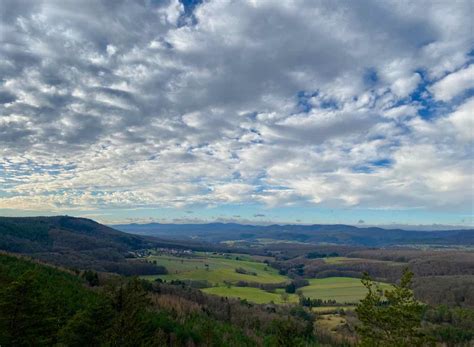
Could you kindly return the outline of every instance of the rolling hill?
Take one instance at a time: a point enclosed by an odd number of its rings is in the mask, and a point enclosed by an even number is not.
[[[219,242],[233,240],[238,240],[248,242],[256,242],[262,239],[311,243],[321,243],[358,246],[377,247],[396,245],[419,244],[450,245],[474,245],[474,230],[417,231],[398,229],[386,229],[375,227],[362,228],[346,225],[271,225],[267,226],[245,225],[230,223],[188,224],[169,224],[152,223],[148,224],[136,224],[114,225],[116,229],[133,234],[155,236],[170,239],[191,239],[209,242]]]
[[[111,228],[88,219],[65,216],[58,216],[54,217],[36,217],[18,218],[0,217],[0,250],[28,255],[46,262],[78,269],[93,269],[99,271],[113,272],[128,275],[156,274],[159,269],[154,265],[135,259],[131,259],[134,251],[155,247],[164,247],[187,248],[188,245],[163,241],[150,237],[131,235]]]

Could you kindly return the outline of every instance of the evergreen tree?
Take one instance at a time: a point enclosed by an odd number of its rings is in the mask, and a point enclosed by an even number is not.
[[[58,333],[60,342],[67,346],[98,346],[102,345],[105,339],[105,333],[110,327],[110,321],[113,316],[113,312],[110,303],[106,300],[99,298],[88,304],[86,308],[77,312]]]
[[[51,320],[46,313],[46,309],[40,293],[35,271],[30,270],[21,275],[18,279],[12,282],[0,291],[0,345],[26,346],[39,345],[46,345],[51,343],[49,331],[51,327]]]
[[[136,346],[137,341],[146,341],[146,331],[145,326],[147,315],[146,309],[150,305],[150,301],[146,292],[138,279],[134,279],[109,289],[108,294],[112,304],[112,308],[115,312],[114,317],[111,323],[111,327],[108,331],[108,341],[111,346]]]
[[[424,336],[420,331],[422,315],[424,306],[414,299],[413,291],[409,288],[413,275],[407,268],[404,272],[399,285],[394,286],[394,289],[383,292],[377,284],[372,281],[370,277],[366,274],[362,280],[363,285],[367,288],[368,292],[366,296],[359,304],[356,309],[357,315],[361,323],[357,328],[360,339],[360,346],[381,346],[407,347],[420,346],[427,341]]]

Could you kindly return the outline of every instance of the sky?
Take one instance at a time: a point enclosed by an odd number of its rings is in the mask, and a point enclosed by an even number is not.
[[[342,223],[359,225],[424,224],[445,224],[471,227],[474,223],[473,147],[474,121],[474,1],[380,1],[372,0],[350,1],[268,1],[264,0],[214,1],[130,1],[0,0],[0,215],[15,216],[64,214],[89,217],[105,223],[235,221],[249,223]]]

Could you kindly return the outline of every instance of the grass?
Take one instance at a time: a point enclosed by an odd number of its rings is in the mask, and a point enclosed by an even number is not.
[[[353,304],[336,307],[325,306],[313,308],[314,312],[331,312],[339,309],[352,310],[356,307],[353,305],[357,303],[366,295],[367,291],[358,278],[336,277],[332,277],[321,279],[309,279],[310,285],[300,288],[304,296],[309,297],[314,299],[333,300],[340,304]],[[229,288],[225,286],[219,286],[205,289],[203,291],[210,294],[245,299],[252,302],[259,303],[268,303],[272,301],[275,303],[283,303],[282,295],[284,289],[277,289],[273,294],[257,288],[243,287],[237,287],[233,286]],[[291,293],[288,297],[288,302],[298,302],[298,296]],[[382,289],[388,289],[392,286],[386,283],[379,283]]]
[[[345,311],[354,311],[356,307],[355,305],[344,305],[342,306],[323,306],[313,307],[311,310],[316,313],[321,314],[329,314],[334,313],[342,309]]]
[[[287,277],[278,274],[277,270],[272,268],[261,262],[256,261],[247,256],[237,255],[217,255],[202,253],[198,253],[192,256],[185,257],[166,255],[151,255],[146,259],[150,261],[156,261],[156,265],[161,265],[167,268],[169,273],[167,275],[147,276],[144,278],[153,279],[158,277],[164,280],[206,280],[214,285],[221,284],[225,281],[233,283],[240,281],[263,283],[281,283],[290,281]],[[247,274],[238,273],[234,270],[241,268],[247,271]]]
[[[204,292],[215,295],[232,298],[236,298],[245,299],[250,302],[253,302],[259,304],[263,304],[273,302],[277,304],[281,304],[285,303],[281,294],[284,291],[276,291],[275,293],[271,293],[257,288],[245,287],[234,287],[221,286],[217,287],[214,287],[203,289]],[[288,294],[288,302],[298,302],[298,297],[293,294]]]
[[[328,258],[323,258],[324,262],[328,264],[334,264],[355,263],[383,263],[389,265],[406,265],[405,263],[390,261],[379,260],[373,259],[358,258],[340,257],[326,257]]]
[[[345,263],[356,260],[357,258],[338,257],[326,257],[328,258],[324,258],[325,263],[330,264],[340,264]]]
[[[316,323],[317,326],[330,331],[334,331],[335,330],[340,326],[344,325],[347,321],[342,317],[336,314],[328,314],[326,315],[319,316],[319,317]]]
[[[184,256],[176,256],[165,254],[153,254],[146,259],[167,268],[169,273],[165,275],[143,276],[151,280],[158,278],[165,280],[184,280],[207,281],[213,286],[202,290],[207,293],[222,296],[245,299],[251,302],[260,303],[285,303],[282,297],[283,289],[278,289],[272,293],[258,288],[229,286],[225,282],[235,284],[240,281],[266,284],[275,283],[286,283],[290,281],[288,277],[278,274],[277,270],[270,267],[261,261],[244,254],[215,254],[203,252],[199,252]],[[341,304],[355,304],[366,295],[366,290],[358,278],[336,277],[320,279],[309,279],[310,285],[300,288],[304,296],[315,299],[334,300]],[[337,257],[325,258],[325,261],[333,263],[353,261],[354,258]],[[293,294],[288,296],[288,302],[298,302],[298,296]],[[237,268],[244,269],[248,273],[236,273]],[[389,288],[389,284],[381,284],[383,289]]]
[[[355,278],[341,277],[328,277],[330,278],[316,279],[309,279],[310,285],[300,288],[304,296],[315,299],[330,300],[328,299],[335,300],[339,303],[356,303],[366,296],[367,291],[359,279]],[[391,287],[389,284],[384,283],[380,283],[382,289],[387,289]]]

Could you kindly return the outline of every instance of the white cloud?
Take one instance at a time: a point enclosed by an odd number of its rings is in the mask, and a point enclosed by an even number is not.
[[[461,69],[450,74],[440,80],[433,85],[430,89],[436,99],[443,101],[448,101],[452,99],[466,90],[474,88],[474,65],[469,65],[468,67]]]
[[[4,42],[0,48],[0,143],[0,208],[41,208],[50,209],[106,207],[210,205],[234,203],[260,203],[270,206],[299,204],[341,207],[382,207],[469,208],[470,190],[465,189],[472,165],[468,144],[472,143],[472,98],[452,105],[448,103],[472,86],[472,65],[467,67],[471,45],[469,1],[447,2],[309,2],[299,1],[259,2],[207,1],[197,6],[191,19],[182,4],[175,0],[161,3],[119,1],[90,3],[35,1],[29,5],[13,1],[5,6],[8,10],[1,22]],[[434,113],[434,119],[426,120],[417,113],[432,102],[425,91],[424,102],[409,97],[422,84],[439,100],[446,101],[448,105]]]

